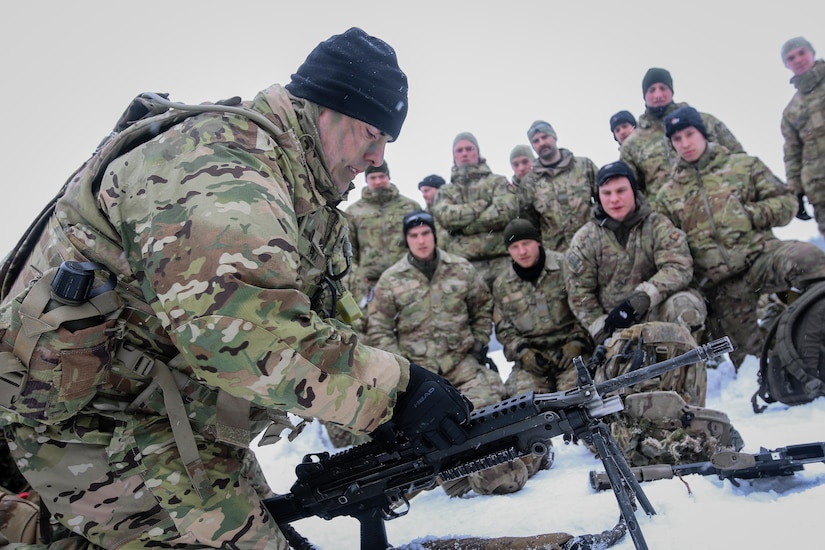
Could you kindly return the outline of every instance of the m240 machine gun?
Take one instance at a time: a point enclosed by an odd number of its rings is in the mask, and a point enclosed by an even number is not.
[[[635,499],[650,517],[655,512],[602,418],[624,409],[623,402],[618,395],[607,396],[612,392],[661,375],[677,368],[719,357],[733,349],[730,340],[726,337],[701,346],[681,355],[619,376],[598,384],[594,383],[587,367],[579,356],[574,361],[577,371],[577,387],[566,391],[538,394],[531,392],[474,411],[462,429],[466,434],[464,441],[445,449],[435,449],[397,434],[394,439],[380,438],[332,455],[326,452],[306,455],[296,467],[297,478],[289,493],[265,500],[268,511],[289,536],[301,537],[287,524],[307,517],[316,516],[329,520],[339,516],[350,516],[360,520],[361,550],[386,550],[389,546],[384,522],[404,515],[409,509],[408,495],[435,487],[439,480],[448,481],[533,453],[539,456],[546,451],[549,439],[562,435],[566,443],[579,438],[597,449],[618,502],[622,518],[638,550],[648,549],[636,519],[633,504]]]

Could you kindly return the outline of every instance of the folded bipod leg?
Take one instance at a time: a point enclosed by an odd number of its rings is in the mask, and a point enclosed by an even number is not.
[[[648,515],[655,515],[655,511],[632,472],[623,454],[619,449],[613,437],[604,423],[600,423],[591,429],[590,435],[602,461],[625,523],[637,550],[649,550],[636,518],[632,498],[636,499]]]

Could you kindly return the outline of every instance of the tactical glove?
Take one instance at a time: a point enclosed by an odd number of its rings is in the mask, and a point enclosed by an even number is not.
[[[410,363],[410,381],[407,388],[398,399],[392,421],[398,429],[418,446],[428,449],[434,448],[445,449],[462,442],[466,439],[466,434],[461,427],[468,419],[474,405],[444,378],[416,364]]]
[[[805,205],[805,197],[804,193],[797,193],[798,205],[798,211],[795,217],[798,219],[807,221],[813,219],[807,212]]]
[[[549,358],[542,352],[533,348],[525,347],[519,351],[518,359],[524,370],[536,376],[546,376],[551,365]]]
[[[575,370],[573,363],[574,358],[583,355],[588,350],[589,346],[582,342],[575,340],[571,340],[562,346],[558,356],[558,365],[559,373],[571,369]]]
[[[636,322],[635,311],[632,305],[626,300],[625,300],[608,313],[604,325],[604,330],[607,335],[611,334],[616,330],[632,326]]]

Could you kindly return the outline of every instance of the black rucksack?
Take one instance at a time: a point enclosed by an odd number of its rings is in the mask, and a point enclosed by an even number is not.
[[[807,403],[825,394],[825,282],[819,282],[809,288],[799,297],[778,317],[768,333],[760,359],[760,368],[758,378],[759,388],[751,399],[754,412],[761,413],[768,407],[757,405],[757,398],[761,398],[767,404],[779,402],[792,406]]]

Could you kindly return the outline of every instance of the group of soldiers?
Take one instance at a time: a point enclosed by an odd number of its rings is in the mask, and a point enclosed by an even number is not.
[[[528,144],[513,149],[514,177],[492,174],[472,133],[455,136],[451,177],[427,176],[418,184],[428,208],[398,194],[383,159],[386,145],[398,138],[407,115],[407,79],[390,44],[355,27],[319,43],[285,85],[273,84],[250,100],[188,106],[154,95],[137,97],[93,155],[70,179],[3,261],[0,276],[0,428],[7,452],[62,533],[51,542],[52,549],[178,547],[288,548],[287,538],[261,502],[272,493],[249,446],[258,435],[263,445],[300,430],[287,413],[365,438],[387,425],[403,437],[441,445],[458,445],[471,405],[480,407],[528,390],[560,391],[574,384],[571,365],[578,355],[588,360],[602,344],[613,354],[634,329],[661,323],[688,344],[727,334],[735,342],[734,363],[760,348],[756,300],[768,292],[790,297],[825,276],[825,254],[809,243],[776,240],[770,229],[790,222],[807,194],[819,221],[825,213],[816,185],[823,181],[823,63],[803,37],[783,45],[782,60],[793,72],[798,91],[785,113],[787,186],[758,160],[743,153],[719,121],[674,100],[670,73],[654,67],[643,77],[644,115],[612,117],[611,130],[621,143],[621,159],[601,167],[558,146],[554,128],[541,119],[528,126]],[[443,485],[449,495],[511,493],[554,460],[552,447],[542,456],[528,456]],[[703,415],[705,371],[693,370],[661,388],[668,406],[641,402],[647,413],[688,407],[699,424],[716,422],[714,414]],[[678,457],[678,441],[635,441],[633,421],[627,419],[624,451],[642,461]],[[494,333],[514,367],[506,381],[489,365],[488,349]],[[370,188],[343,213],[338,208],[362,171]],[[714,444],[739,447],[732,429]],[[49,544],[47,527],[36,534],[40,549]]]
[[[737,370],[747,354],[759,355],[765,342],[760,325],[765,300],[784,302],[825,277],[825,253],[813,244],[775,238],[771,229],[788,224],[795,216],[805,219],[804,194],[810,197],[816,213],[825,212],[816,190],[825,182],[825,147],[808,126],[821,123],[825,92],[812,102],[799,82],[822,81],[824,62],[813,60],[814,48],[801,36],[782,46],[782,60],[796,74],[793,81],[800,90],[782,117],[788,186],[757,158],[749,155],[723,122],[684,103],[675,103],[672,76],[665,68],[650,68],[641,80],[646,111],[637,119],[627,110],[611,116],[610,130],[620,147],[620,159],[599,168],[590,160],[558,146],[558,136],[550,123],[537,119],[525,132],[529,143],[515,146],[510,155],[513,177],[492,173],[472,132],[460,132],[453,140],[453,162],[449,182],[433,174],[418,183],[427,209],[399,193],[386,164],[366,170],[367,190],[346,210],[356,265],[350,281],[365,315],[359,327],[368,344],[397,353],[447,378],[478,407],[530,390],[542,392],[569,389],[575,382],[574,356],[589,358],[597,344],[609,345],[634,325],[677,325],[681,341],[688,347],[727,335],[735,345],[730,357]],[[495,468],[485,472],[483,483],[471,481],[470,487],[481,493],[517,491],[536,469],[507,470],[497,477]],[[677,384],[661,384],[654,390],[675,390],[686,406],[705,406],[706,374],[702,367]],[[513,369],[504,383],[485,361],[492,329]],[[799,57],[809,59],[802,74],[794,67]],[[716,443],[742,448],[735,437]],[[808,170],[812,158],[819,159],[819,171]],[[540,463],[552,464],[552,453]],[[351,443],[332,437],[335,444]]]

